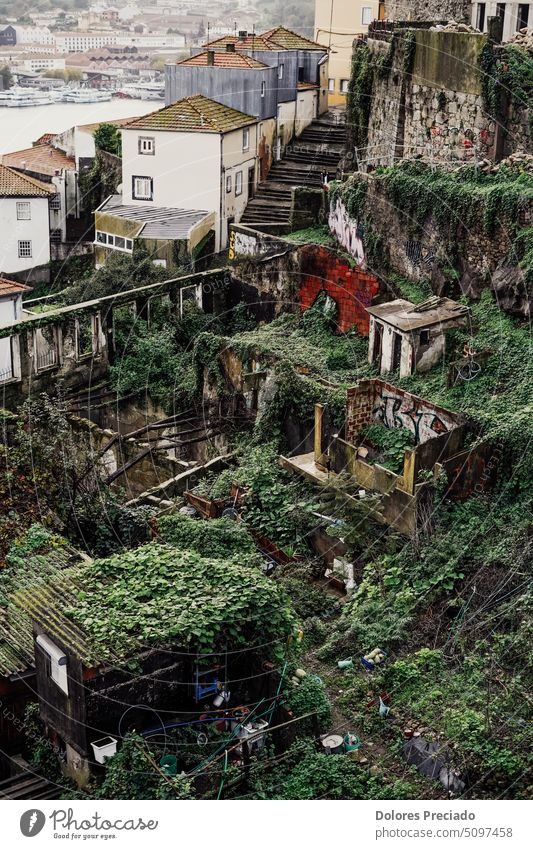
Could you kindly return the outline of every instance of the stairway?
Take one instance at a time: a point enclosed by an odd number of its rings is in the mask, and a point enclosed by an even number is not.
[[[22,772],[3,781],[0,781],[0,800],[26,800],[30,801],[44,799],[59,799],[61,792],[61,788],[42,777],[30,772]]]
[[[268,223],[283,225],[288,229],[290,223],[291,191],[293,186],[320,187],[323,183],[325,174],[330,178],[335,176],[340,159],[344,150],[346,131],[345,126],[326,114],[310,124],[289,146],[283,158],[271,166],[267,180],[258,186],[255,197],[248,202],[240,223],[253,227]]]

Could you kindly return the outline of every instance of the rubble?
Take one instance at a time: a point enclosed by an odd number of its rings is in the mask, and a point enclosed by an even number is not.
[[[447,24],[437,24],[430,27],[430,31],[447,32],[454,32],[473,33],[480,34],[480,30],[469,24],[463,23],[459,23],[451,19]]]
[[[508,41],[508,45],[517,46],[533,53],[533,28],[524,27],[514,34]]]

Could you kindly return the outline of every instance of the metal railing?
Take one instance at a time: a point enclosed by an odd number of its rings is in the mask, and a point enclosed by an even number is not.
[[[43,370],[47,368],[51,367],[57,364],[57,350],[54,348],[50,348],[49,350],[43,353],[37,353],[36,360],[36,367],[37,371]]]

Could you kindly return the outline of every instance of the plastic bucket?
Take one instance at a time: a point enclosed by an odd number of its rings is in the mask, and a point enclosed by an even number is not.
[[[352,657],[347,659],[338,661],[338,665],[337,663],[339,669],[348,669],[352,667],[353,665],[353,661]]]
[[[359,737],[356,735],[349,733],[344,736],[344,744],[346,752],[359,750],[361,743]]]

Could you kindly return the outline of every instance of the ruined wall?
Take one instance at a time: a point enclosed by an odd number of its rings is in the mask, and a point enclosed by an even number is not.
[[[515,314],[528,316],[530,308],[530,295],[519,275],[509,273],[518,269],[504,269],[513,244],[515,224],[503,215],[496,217],[492,233],[487,233],[481,212],[476,220],[465,223],[457,209],[450,208],[448,219],[441,224],[432,213],[417,227],[409,216],[393,204],[387,195],[385,180],[368,174],[365,178],[368,186],[361,214],[366,226],[362,236],[363,251],[368,252],[366,241],[370,232],[379,239],[380,250],[369,269],[375,274],[394,273],[415,281],[429,280],[434,294],[456,297],[463,293],[477,300],[484,288],[492,288],[502,308]],[[518,221],[519,228],[533,226],[533,204],[529,202],[521,208]],[[442,202],[435,196],[435,209]]]
[[[405,428],[413,433],[416,445],[423,444],[433,438],[452,431],[462,423],[461,416],[378,379],[360,381],[356,386],[349,389],[347,393],[346,440],[353,443],[362,427],[370,423],[380,423],[389,428]]]
[[[471,0],[385,0],[385,18],[389,20],[414,21],[454,20],[458,22],[470,22]]]
[[[233,260],[229,307],[240,302],[246,302],[256,318],[270,320],[282,311],[299,309],[303,311],[311,307],[320,291],[325,290],[337,303],[337,324],[340,332],[346,332],[355,326],[361,335],[369,336],[369,319],[366,309],[379,292],[380,282],[375,276],[352,264],[349,259],[328,247],[321,245],[299,245],[239,225],[232,228],[235,233],[234,237],[230,234],[230,256]]]
[[[325,246],[307,245],[300,248],[300,277],[299,294],[300,308],[302,312],[312,306],[321,291],[325,291],[337,303],[337,325],[339,332],[346,332],[355,326],[360,335],[369,336],[369,316],[366,310],[378,293],[380,286],[377,278],[359,268],[353,268],[342,258]]]

